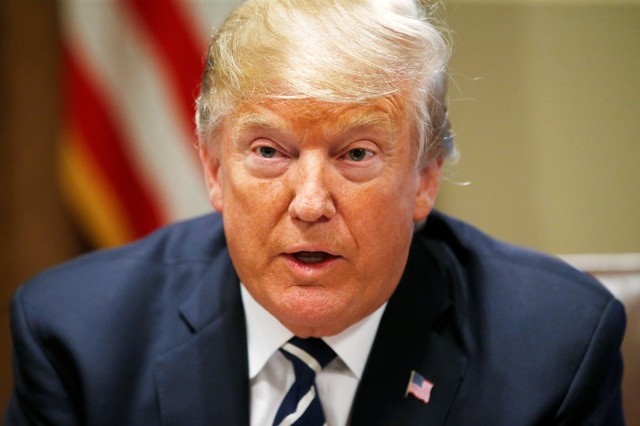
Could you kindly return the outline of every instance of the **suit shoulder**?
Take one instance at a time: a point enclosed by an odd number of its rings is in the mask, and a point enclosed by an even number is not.
[[[422,232],[425,238],[435,240],[447,247],[453,259],[471,276],[477,281],[490,282],[494,288],[521,291],[535,291],[541,294],[551,294],[560,301],[566,299],[585,298],[602,307],[614,298],[610,292],[594,278],[583,272],[576,269],[557,257],[501,241],[494,238],[466,223],[435,211]]]
[[[145,299],[145,294],[161,293],[163,289],[174,292],[180,291],[179,287],[193,282],[192,277],[202,273],[219,258],[226,256],[226,246],[220,218],[216,215],[209,215],[164,227],[138,241],[119,247],[92,252],[40,273],[19,287],[14,300],[20,299],[20,303],[33,312],[39,309],[62,311],[82,304],[95,306],[101,300],[103,306],[109,306],[108,301]]]
[[[606,424],[601,421],[584,421],[601,404],[607,410],[614,406],[621,373],[619,357],[619,349],[624,333],[626,321],[623,306],[596,280],[554,257],[499,241],[463,222],[435,212],[429,218],[418,238],[426,249],[425,253],[435,253],[446,275],[450,296],[450,323],[459,335],[469,362],[462,386],[473,391],[473,397],[466,400],[460,411],[465,418],[452,423],[470,424],[488,413],[486,407],[501,400],[499,416],[485,424],[516,424],[526,422],[540,424],[559,423],[553,419],[572,418],[567,424]],[[527,400],[526,404],[510,403]],[[514,406],[519,410],[503,409]]]
[[[519,381],[524,383],[544,375],[557,375],[561,370],[567,384],[572,379],[589,346],[606,347],[608,351],[617,351],[626,326],[626,318],[622,304],[596,279],[551,256],[496,240],[473,227],[437,212],[421,232],[423,240],[445,254],[443,257],[456,278],[452,284],[455,304],[462,308],[469,328],[488,358],[492,359],[500,373],[509,374],[514,372],[501,370],[502,366],[523,362],[527,365],[536,364],[537,368],[530,368]]]

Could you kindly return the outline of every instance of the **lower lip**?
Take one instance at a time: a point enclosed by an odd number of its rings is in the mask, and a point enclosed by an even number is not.
[[[290,269],[296,274],[306,278],[314,278],[328,271],[340,258],[340,257],[331,256],[320,262],[312,263],[306,263],[299,260],[294,256],[289,254],[282,255]]]

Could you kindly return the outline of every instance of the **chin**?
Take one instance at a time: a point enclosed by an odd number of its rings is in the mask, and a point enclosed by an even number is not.
[[[349,311],[350,303],[333,297],[327,297],[327,294],[321,295],[316,294],[310,295],[304,296],[286,297],[278,301],[274,315],[280,322],[297,335],[301,337],[305,337],[312,336],[316,337],[332,335],[339,333],[357,320],[350,321]]]

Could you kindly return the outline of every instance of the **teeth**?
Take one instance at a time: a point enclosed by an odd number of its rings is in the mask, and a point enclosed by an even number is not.
[[[296,259],[304,263],[319,263],[323,261],[328,257],[328,253],[314,252],[301,252],[295,254]]]

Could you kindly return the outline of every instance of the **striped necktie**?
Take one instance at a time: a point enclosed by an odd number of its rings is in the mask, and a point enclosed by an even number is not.
[[[295,381],[285,397],[277,412],[273,426],[321,426],[325,424],[325,419],[315,383],[316,374],[337,356],[332,349],[321,339],[315,338],[302,339],[295,336],[279,349],[293,364],[295,375]]]

